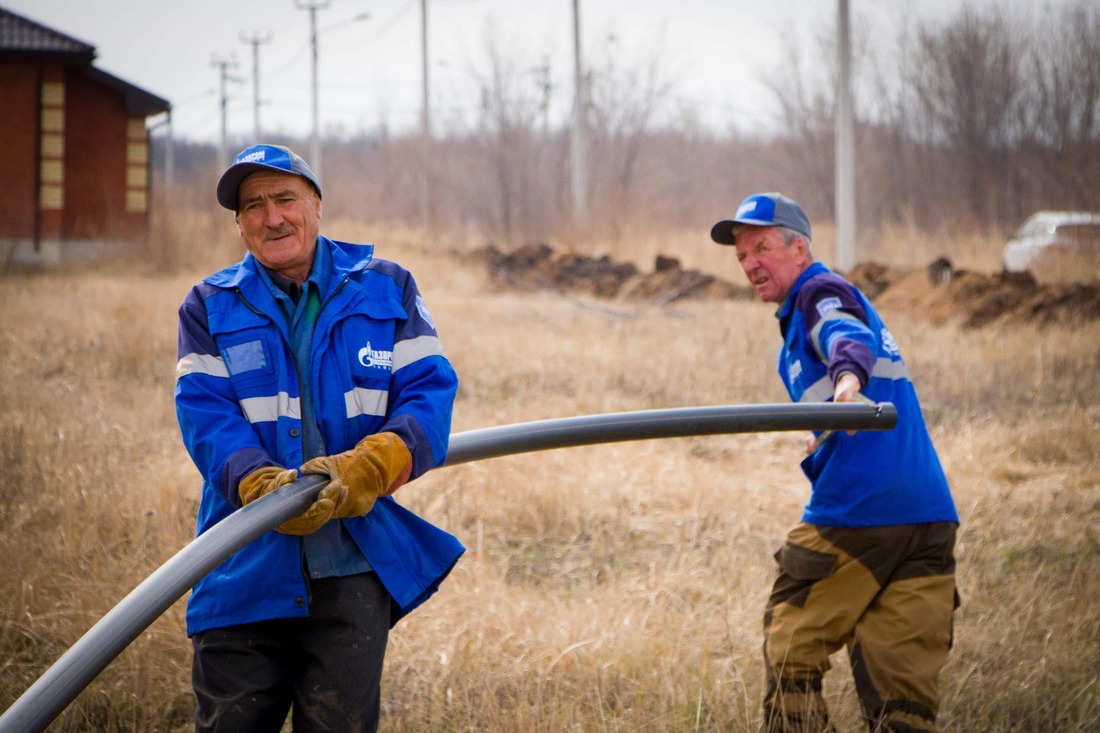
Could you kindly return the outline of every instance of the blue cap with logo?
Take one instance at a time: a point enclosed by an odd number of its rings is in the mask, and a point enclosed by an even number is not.
[[[732,218],[720,221],[713,226],[711,232],[712,240],[719,244],[730,245],[735,244],[735,236],[739,230],[745,226],[784,226],[804,235],[807,239],[811,239],[811,229],[809,221],[800,205],[791,199],[779,193],[757,193],[749,196],[743,200]]]
[[[258,144],[246,148],[237,155],[232,163],[223,173],[217,185],[216,194],[218,203],[225,208],[236,212],[238,208],[238,189],[244,178],[253,173],[266,170],[296,175],[306,179],[316,190],[320,198],[321,188],[316,176],[303,159],[287,147],[267,144]]]

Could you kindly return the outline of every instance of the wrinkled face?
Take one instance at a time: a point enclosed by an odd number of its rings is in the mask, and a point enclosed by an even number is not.
[[[748,280],[761,300],[768,302],[782,303],[798,278],[810,263],[806,241],[799,236],[787,245],[783,230],[776,227],[762,227],[748,226],[740,230],[734,237],[738,260]]]
[[[239,208],[236,218],[240,235],[245,242],[248,249],[263,265],[300,284],[307,280],[313,261],[321,216],[321,200],[309,182],[299,176],[272,171],[259,171],[246,177],[239,186]]]

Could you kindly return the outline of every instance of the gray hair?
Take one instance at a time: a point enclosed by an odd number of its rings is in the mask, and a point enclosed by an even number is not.
[[[801,238],[806,242],[807,254],[812,261],[814,259],[812,249],[812,241],[810,237],[789,227],[779,226],[777,228],[784,241],[786,246],[790,246],[794,242],[796,238]]]

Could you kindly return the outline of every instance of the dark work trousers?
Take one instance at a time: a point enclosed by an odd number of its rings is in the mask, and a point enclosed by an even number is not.
[[[373,572],[344,577],[313,580],[308,618],[280,619],[205,631],[194,636],[193,686],[198,700],[195,721],[196,733],[279,733],[291,708],[294,733],[376,731],[379,722],[381,676],[391,617],[391,597]]]
[[[935,731],[940,696],[937,678],[948,656],[952,640],[953,613],[958,604],[953,551],[957,525],[947,522],[860,528],[822,527],[801,523],[792,530],[776,558],[780,569],[769,600],[765,620],[766,697],[764,703],[764,731],[832,731],[821,692],[823,675],[830,668],[829,655],[847,646],[864,720],[869,730],[881,733],[888,731]]]

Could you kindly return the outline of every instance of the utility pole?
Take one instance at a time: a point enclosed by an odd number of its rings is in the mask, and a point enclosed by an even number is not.
[[[317,10],[327,8],[331,0],[310,0],[306,2],[296,0],[296,7],[310,12],[312,62],[312,122],[310,166],[317,176],[321,175],[322,162],[321,156],[319,124],[318,81],[318,45]]]
[[[227,124],[227,105],[228,97],[227,88],[229,80],[240,81],[229,75],[229,68],[236,68],[236,61],[232,59],[223,59],[213,58],[211,65],[219,69],[220,77],[220,108],[221,120],[220,143],[220,162],[223,167],[228,166],[229,160]]]
[[[167,112],[166,128],[165,161],[165,191],[169,200],[173,189],[175,164],[174,163],[174,140],[171,108]]]
[[[269,43],[272,35],[268,33],[262,37],[256,32],[250,38],[242,32],[241,41],[252,45],[253,109],[253,143],[261,142],[260,105],[259,45]]]
[[[574,40],[574,74],[575,92],[571,144],[571,177],[574,225],[581,227],[587,224],[587,184],[586,155],[587,95],[581,57],[581,42],[579,0],[573,0]]]
[[[549,134],[549,106],[551,92],[554,86],[551,81],[551,71],[549,58],[544,56],[542,64],[533,68],[541,94],[540,110],[542,118],[542,135],[544,143],[548,140]]]
[[[855,252],[856,230],[854,130],[850,83],[851,54],[850,49],[848,0],[838,0],[838,26],[837,35],[838,57],[838,80],[835,127],[835,203],[837,266],[841,272],[850,272],[855,265]]]
[[[421,127],[422,149],[421,212],[422,218],[422,225],[428,233],[433,227],[432,194],[432,136],[430,114],[428,45],[428,0],[421,0],[421,9],[422,21],[421,25],[422,99]]]

